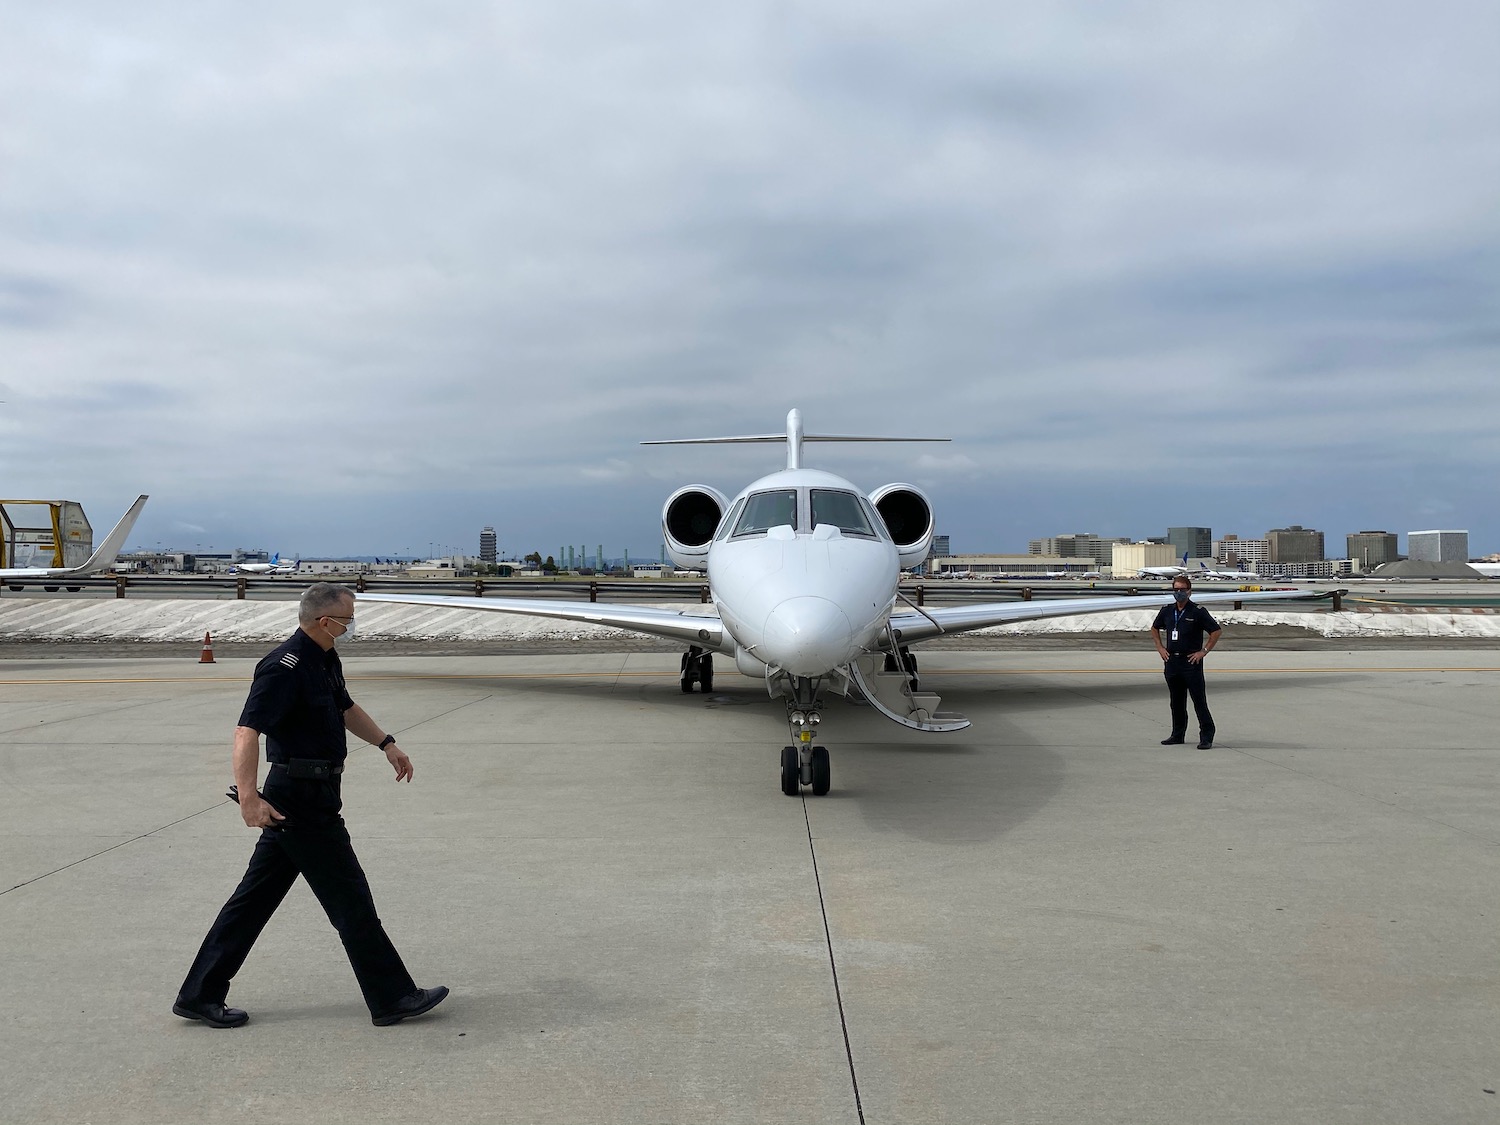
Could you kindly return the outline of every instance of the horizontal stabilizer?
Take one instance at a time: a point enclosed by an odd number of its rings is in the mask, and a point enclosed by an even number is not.
[[[864,442],[948,442],[948,438],[865,436],[807,434],[803,432],[802,418],[799,410],[795,408],[788,412],[786,433],[705,438],[671,439],[644,441],[643,445],[778,443],[785,442],[788,448],[787,469],[801,468],[801,445],[805,442],[859,443]]]

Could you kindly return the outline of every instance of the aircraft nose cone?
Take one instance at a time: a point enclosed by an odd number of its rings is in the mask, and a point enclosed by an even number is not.
[[[820,675],[846,662],[851,655],[853,632],[845,613],[834,602],[818,597],[799,597],[783,601],[772,610],[767,619],[764,636],[764,657],[768,663],[778,666],[795,675]]]

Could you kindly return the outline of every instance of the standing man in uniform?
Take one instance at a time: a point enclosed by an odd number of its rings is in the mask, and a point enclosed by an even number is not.
[[[230,985],[261,931],[300,874],[306,879],[340,936],[375,1025],[386,1026],[428,1012],[448,995],[448,988],[418,989],[378,919],[369,886],[341,817],[340,781],[347,753],[346,730],[383,750],[399,781],[409,781],[415,772],[409,758],[348,694],[336,646],[354,637],[354,599],[349,590],[323,582],[308,587],[299,601],[299,630],[260,662],[235,733],[232,760],[241,815],[247,826],[262,829],[245,875],[211,927],[173,1005],[174,1014],[218,1028],[238,1027],[249,1021],[247,1012],[224,1005]],[[270,765],[263,794],[256,789],[262,732]]]
[[[1183,574],[1173,578],[1173,603],[1162,607],[1151,626],[1155,646],[1164,663],[1164,673],[1169,692],[1172,725],[1170,737],[1162,740],[1162,745],[1183,744],[1188,722],[1186,700],[1191,697],[1199,726],[1198,750],[1212,748],[1216,729],[1207,704],[1203,660],[1219,641],[1223,630],[1207,610],[1191,601],[1192,580]]]

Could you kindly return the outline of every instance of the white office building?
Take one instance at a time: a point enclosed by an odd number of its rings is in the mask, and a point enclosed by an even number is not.
[[[1468,563],[1468,530],[1432,530],[1427,531],[1412,531],[1408,533],[1408,557],[1415,561]]]

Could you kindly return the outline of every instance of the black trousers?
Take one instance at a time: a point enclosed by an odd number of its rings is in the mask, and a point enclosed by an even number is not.
[[[1216,730],[1206,699],[1205,677],[1202,663],[1189,662],[1185,656],[1174,655],[1164,662],[1164,673],[1169,692],[1172,725],[1171,738],[1184,738],[1188,724],[1187,699],[1191,697],[1200,732],[1200,741],[1212,741]]]
[[[263,830],[243,878],[210,928],[177,997],[188,1003],[225,1003],[230,983],[247,958],[257,938],[298,877],[303,876],[341,938],[366,1002],[373,1015],[385,1012],[416,987],[378,918],[368,882],[355,854],[342,818],[338,778],[320,781],[288,779],[282,769],[273,767],[263,790],[266,799],[288,818],[289,827]]]

